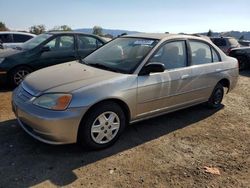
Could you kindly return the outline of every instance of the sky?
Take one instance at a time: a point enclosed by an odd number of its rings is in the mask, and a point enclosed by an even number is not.
[[[73,29],[86,28],[91,28],[96,25],[100,26],[107,29],[121,29],[144,32],[152,32],[191,33],[206,32],[210,29],[218,32],[235,30],[236,31],[250,31],[250,10],[250,0],[202,0],[136,0],[81,0],[0,0],[0,22],[4,22],[9,29],[16,30],[26,30],[33,25],[44,24],[47,29],[51,29],[55,26],[68,25]]]

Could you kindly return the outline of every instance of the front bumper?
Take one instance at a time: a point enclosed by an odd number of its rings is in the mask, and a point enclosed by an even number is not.
[[[24,101],[19,97],[18,88],[13,92],[12,101],[12,109],[16,116],[19,123],[23,130],[36,139],[42,142],[50,144],[62,144],[77,143],[77,135],[79,126],[82,118],[87,109],[83,108],[74,108],[68,109],[64,111],[54,111],[41,108],[36,106],[32,104],[32,97],[30,100]]]

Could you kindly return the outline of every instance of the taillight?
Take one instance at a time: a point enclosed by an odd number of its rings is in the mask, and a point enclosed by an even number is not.
[[[226,53],[228,56],[230,52],[231,52],[232,48],[229,48]]]

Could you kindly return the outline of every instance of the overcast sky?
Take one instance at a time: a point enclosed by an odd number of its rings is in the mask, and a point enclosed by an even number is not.
[[[0,21],[4,22],[10,29],[21,30],[27,30],[31,25],[44,24],[48,30],[54,27],[65,24],[74,29],[81,28],[91,28],[96,24],[104,28],[115,29],[122,29],[146,32],[167,32],[177,33],[182,32],[191,33],[208,31],[210,28],[214,31],[229,31],[233,30],[246,31],[250,31],[250,10],[250,0],[209,0],[205,1],[193,0],[105,0],[107,1],[99,0],[0,0]]]

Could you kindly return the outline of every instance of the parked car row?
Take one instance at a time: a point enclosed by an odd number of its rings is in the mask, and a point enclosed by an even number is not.
[[[211,39],[213,42],[215,44],[225,53],[230,56],[233,57],[237,58],[237,59],[239,63],[239,69],[242,70],[243,70],[250,67],[250,45],[249,47],[250,41],[241,41],[241,43],[238,42],[235,38],[231,37],[211,37]]]
[[[40,35],[26,42],[22,45],[14,49],[7,49],[3,50],[0,54],[0,79],[2,83],[7,82],[11,85],[15,87],[21,83],[25,76],[32,72],[42,68],[61,63],[74,60],[83,58],[104,44],[106,41],[98,36],[72,32],[48,32]]]
[[[224,94],[224,88],[230,91],[236,86],[238,75],[238,64],[236,59],[225,55],[217,46],[210,41],[200,37],[184,35],[158,34],[141,34],[121,36],[104,45],[103,41],[95,36],[72,33],[65,34],[59,33],[46,33],[35,38],[24,44],[20,53],[2,58],[1,71],[8,74],[9,70],[15,84],[22,83],[13,91],[12,102],[13,110],[21,127],[30,135],[36,139],[49,144],[64,144],[80,142],[85,148],[100,149],[113,145],[122,133],[127,124],[132,123],[195,105],[205,102],[211,109],[220,107]],[[23,80],[24,76],[33,70],[62,62],[66,63],[45,68],[30,74]],[[15,70],[10,64],[21,65]],[[15,75],[21,77],[16,80]],[[57,58],[53,57],[58,54]]]

